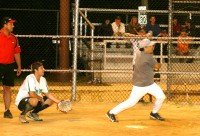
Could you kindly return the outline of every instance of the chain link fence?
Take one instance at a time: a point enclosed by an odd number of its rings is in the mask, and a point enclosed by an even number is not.
[[[26,4],[20,5],[16,8],[7,4],[1,5],[1,17],[6,16],[10,16],[17,20],[14,31],[17,35],[22,49],[22,64],[24,71],[21,77],[16,78],[16,86],[14,89],[13,97],[15,97],[20,85],[27,74],[29,74],[29,67],[32,62],[37,61],[43,61],[46,71],[45,76],[48,82],[50,91],[56,96],[62,99],[72,99],[78,101],[117,102],[122,101],[128,97],[132,88],[132,78],[134,61],[135,48],[140,40],[146,37],[158,43],[155,46],[154,55],[155,59],[163,65],[159,71],[155,71],[155,81],[163,90],[167,97],[167,102],[174,103],[200,103],[199,95],[200,89],[200,67],[199,27],[200,1],[190,1],[182,0],[178,1],[172,0],[166,1],[156,0],[142,0],[137,2],[128,0],[110,1],[105,0],[92,2],[88,0],[80,0],[75,3],[69,2],[70,5],[69,10],[63,10],[59,2],[53,2],[54,6],[41,6],[45,3],[34,4],[34,9],[30,9]],[[110,24],[120,20],[123,24],[119,27],[124,27],[123,33],[115,36],[115,32],[104,24],[107,20]],[[159,27],[159,30],[147,26],[153,19]],[[154,100],[149,94],[142,99],[146,102],[150,102]],[[182,45],[188,47],[187,52],[180,52],[178,47]],[[68,21],[68,26],[62,24],[66,19],[66,15],[69,16]],[[63,30],[68,30],[67,33],[62,33]],[[180,25],[176,26],[177,21]]]

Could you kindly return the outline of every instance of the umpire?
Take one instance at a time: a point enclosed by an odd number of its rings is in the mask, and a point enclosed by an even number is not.
[[[12,33],[14,26],[14,22],[15,24],[16,20],[14,20],[9,17],[4,17],[1,21],[0,40],[0,76],[2,81],[3,89],[3,96],[5,107],[4,118],[13,118],[11,111],[10,113],[11,95],[11,87],[15,86],[14,85],[14,63],[16,60],[17,68],[17,74],[15,75],[19,76],[21,73],[21,62],[20,51],[21,53],[20,45],[19,45],[17,37],[13,34]]]

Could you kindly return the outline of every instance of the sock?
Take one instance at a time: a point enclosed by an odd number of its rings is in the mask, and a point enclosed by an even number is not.
[[[49,105],[47,104],[42,105],[44,106],[36,106],[32,112],[33,113],[37,113],[49,107]]]

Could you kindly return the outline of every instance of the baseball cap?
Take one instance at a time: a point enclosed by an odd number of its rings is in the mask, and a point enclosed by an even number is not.
[[[139,44],[139,48],[142,48],[154,45],[156,43],[151,41],[150,40],[145,38],[145,39],[142,40]]]
[[[2,20],[2,24],[13,23],[17,21],[12,19],[13,18],[8,17],[4,17]]]

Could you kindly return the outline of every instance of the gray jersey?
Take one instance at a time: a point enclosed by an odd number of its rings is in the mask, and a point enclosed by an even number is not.
[[[136,57],[134,70],[133,77],[133,83],[136,87],[137,86],[141,87],[148,86],[154,83],[154,73],[153,68],[156,63],[157,63],[155,59],[153,58],[153,54],[149,54],[144,52],[144,51],[140,52],[137,52]]]

